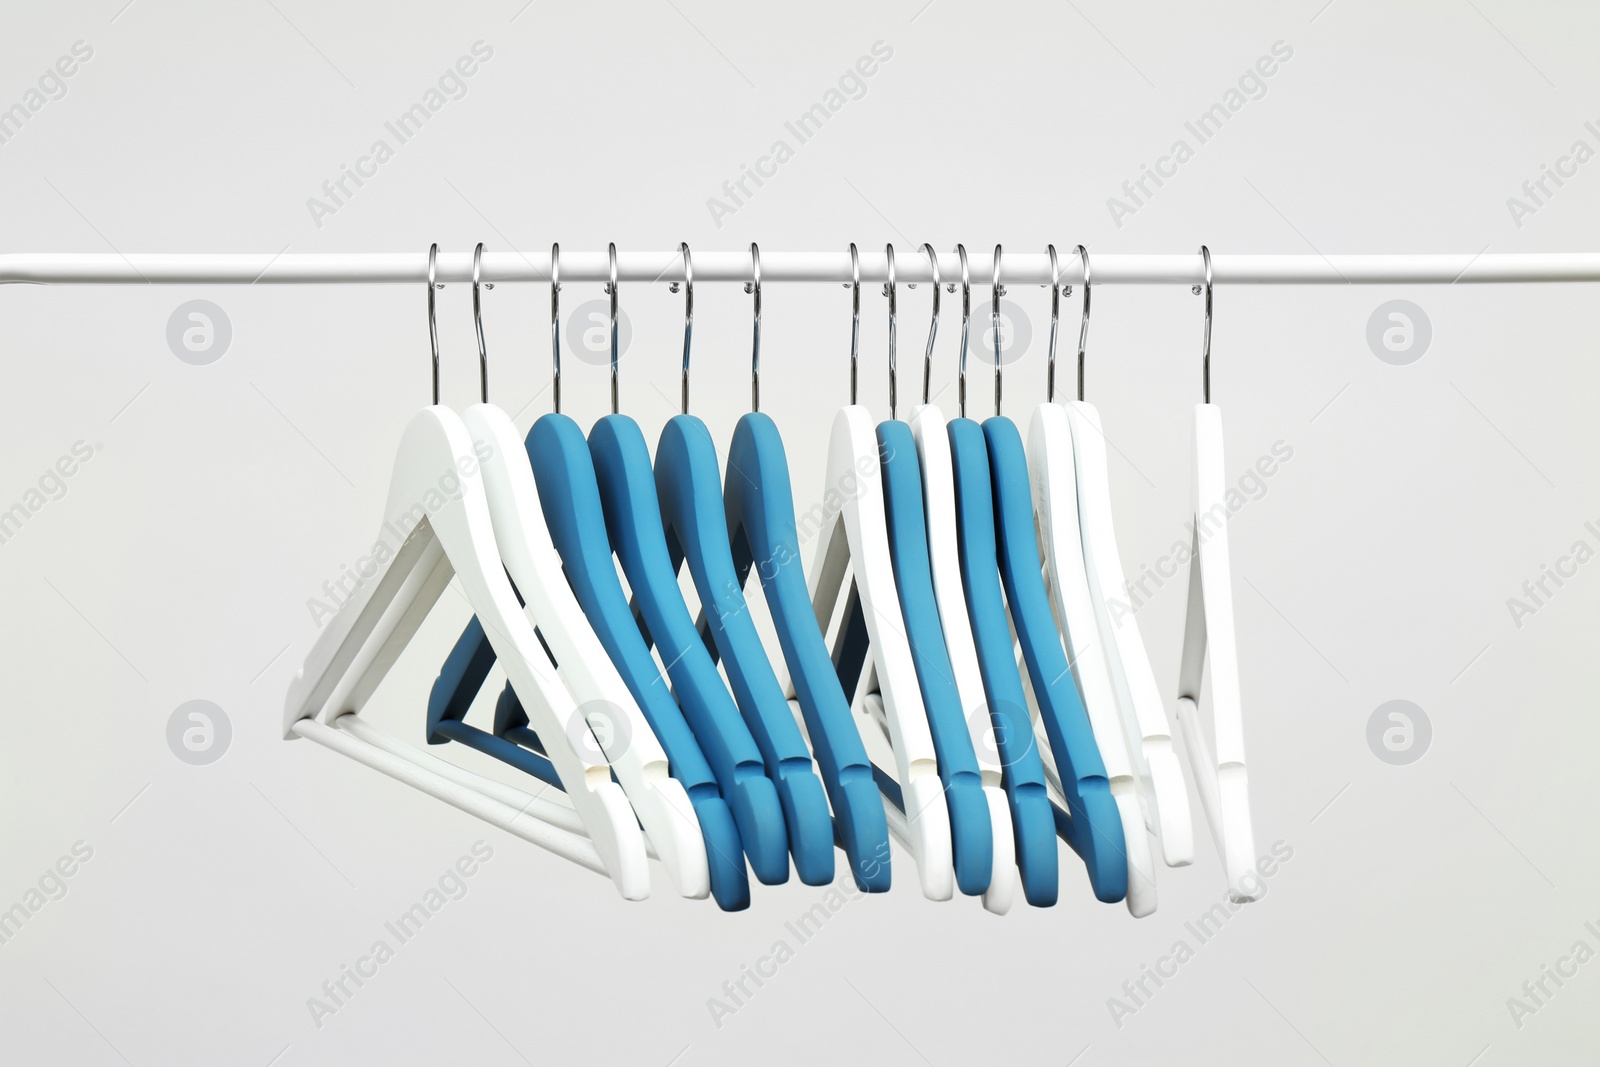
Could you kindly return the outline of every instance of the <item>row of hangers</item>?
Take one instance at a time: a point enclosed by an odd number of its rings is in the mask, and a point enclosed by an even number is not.
[[[693,258],[685,243],[682,413],[665,424],[653,458],[637,422],[618,412],[617,255],[610,245],[611,409],[587,434],[560,409],[560,248],[551,248],[553,408],[521,439],[507,413],[489,402],[477,245],[472,294],[483,401],[457,412],[439,404],[436,245],[428,253],[428,304],[434,403],[413,416],[400,443],[384,518],[413,528],[380,575],[349,599],[321,634],[287,694],[285,736],[307,736],[611,879],[624,899],[646,898],[654,858],[680,894],[738,911],[750,903],[750,872],[763,884],[833,882],[839,852],[860,891],[886,892],[894,866],[891,837],[909,854],[924,897],[978,896],[993,911],[1059,899],[1062,840],[1082,864],[1096,898],[1144,916],[1156,909],[1155,849],[1169,867],[1189,864],[1195,854],[1185,761],[1235,901],[1257,896],[1225,526],[1192,542],[1188,608],[1174,710],[1180,747],[1134,617],[1109,606],[1126,588],[1115,540],[1100,414],[1083,397],[1092,278],[1084,246],[1077,401],[1055,402],[1055,352],[1062,282],[1053,245],[1047,391],[1026,432],[1001,415],[1001,247],[994,255],[995,416],[980,423],[965,416],[971,285],[962,245],[958,418],[948,421],[928,397],[942,281],[932,245],[933,299],[920,405],[898,420],[895,251],[888,246],[890,419],[877,423],[856,396],[860,327],[860,257],[852,244],[851,403],[836,414],[829,439],[825,519],[810,572],[803,568],[786,454],[776,424],[760,410],[761,269],[752,243],[752,410],[736,423],[723,470],[708,427],[688,411],[693,311]],[[524,789],[474,772],[387,733],[358,715],[454,576],[475,613],[442,667],[427,702],[426,742],[473,747],[531,776]],[[1220,414],[1210,401],[1211,263],[1205,247],[1204,401],[1194,409],[1193,507],[1196,518],[1216,511],[1226,492]],[[497,661],[507,677],[488,730],[466,718]],[[779,649],[765,647],[748,608],[755,570]],[[1211,729],[1199,714],[1202,677],[1210,664]],[[686,565],[699,603],[691,608],[678,581]]]

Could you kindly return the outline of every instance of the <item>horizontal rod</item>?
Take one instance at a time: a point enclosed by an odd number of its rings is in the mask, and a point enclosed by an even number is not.
[[[67,284],[226,284],[423,283],[428,275],[426,252],[391,253],[208,254],[0,253],[0,283]],[[1600,281],[1600,253],[1276,255],[1213,254],[1214,284],[1424,284]],[[1200,255],[1089,253],[1093,284],[1195,284],[1204,280]],[[853,274],[848,251],[815,253],[773,252],[761,256],[762,282],[850,283]],[[484,252],[481,277],[486,282],[549,282],[549,253]],[[618,252],[618,282],[680,282],[685,273],[679,252]],[[752,276],[750,253],[713,251],[696,254],[690,249],[695,282],[748,282]],[[1001,255],[1001,283],[1046,285],[1053,277],[1046,253],[1018,251]],[[561,282],[602,283],[610,278],[607,252],[575,251],[560,255]],[[899,249],[895,254],[897,282],[916,283],[933,279],[927,255],[918,249]],[[471,252],[439,252],[437,281],[455,283],[472,281]],[[968,251],[968,276],[974,285],[990,286],[993,279],[993,253],[989,249]],[[862,250],[859,257],[861,282],[879,285],[887,279],[885,252]],[[1083,280],[1082,264],[1072,248],[1058,248],[1059,281],[1076,285]],[[951,251],[937,253],[941,277],[945,283],[960,283],[960,258]]]

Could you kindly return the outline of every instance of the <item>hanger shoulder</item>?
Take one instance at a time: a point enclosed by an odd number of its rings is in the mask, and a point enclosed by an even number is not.
[[[596,723],[594,735],[681,895],[700,899],[709,893],[709,871],[697,816],[682,785],[669,775],[666,753],[596,636],[568,585],[544,520],[532,471],[521,440],[508,416],[496,406],[481,404],[467,408],[461,416],[480,462],[493,529],[501,559],[520,592],[529,622],[537,627],[581,715]]]
[[[1140,809],[1138,780],[1113,694],[1104,648],[1088,584],[1078,517],[1078,493],[1071,434],[1065,407],[1048,402],[1038,408],[1031,423],[1027,445],[1027,457],[1038,535],[1044,551],[1046,585],[1066,646],[1076,683],[1118,808],[1127,856],[1128,877],[1126,902],[1130,913],[1139,918],[1152,913],[1156,906],[1156,888],[1148,835]]]
[[[1163,856],[1169,866],[1187,865],[1193,859],[1193,829],[1185,783],[1172,741],[1172,731],[1126,589],[1112,521],[1104,437],[1097,411],[1083,401],[1066,404],[1072,434],[1079,487],[1079,514],[1088,579],[1126,732],[1145,786],[1141,793],[1149,807],[1147,821],[1158,827]]]
[[[963,588],[955,507],[955,491],[946,421],[937,405],[927,404],[914,408],[910,422],[922,478],[930,570],[953,677],[979,767],[993,831],[994,857],[990,884],[983,897],[985,908],[1000,915],[1008,911],[1014,895],[1016,877],[1015,850],[1009,805],[1002,784],[1004,766],[992,738],[983,681]]]
[[[1254,838],[1249,806],[1227,528],[1226,479],[1220,410],[1210,403],[1195,407],[1192,480],[1194,497],[1189,593],[1181,665],[1177,715],[1204,812],[1223,859],[1231,895],[1239,901],[1258,899],[1262,886],[1254,874]],[[1204,671],[1210,667],[1213,728],[1209,739],[1198,710]]]
[[[1068,842],[1085,862],[1097,898],[1104,902],[1122,901],[1127,893],[1128,871],[1121,821],[1096,741],[1076,688],[1043,583],[1026,461],[1020,433],[1009,419],[995,417],[984,422],[995,502],[1001,574],[1014,628],[1068,806],[1065,815]]]
[[[937,769],[937,757],[907,640],[889,552],[877,443],[871,417],[863,406],[850,406],[837,413],[830,433],[825,500],[836,515],[819,543],[813,578],[814,599],[821,628],[827,630],[848,568],[861,612],[857,616],[846,603],[845,629],[857,618],[865,633],[879,681],[898,779],[922,891],[928,899],[948,900],[954,893],[950,826]],[[856,678],[847,680],[847,691],[859,691]]]
[[[993,862],[993,836],[977,762],[950,662],[930,571],[922,485],[914,438],[908,423],[893,421],[880,424],[877,429],[890,553],[904,626],[933,741],[951,824],[956,882],[964,894],[980,895],[991,882]]]
[[[814,771],[813,762],[751,618],[728,542],[719,463],[709,432],[699,419],[681,414],[665,424],[658,446],[653,472],[665,530],[682,550],[736,702],[765,758],[767,774],[777,787],[784,806],[794,864],[802,883],[812,885],[831,883],[834,873],[833,828],[824,790]]]
[[[836,826],[858,888],[870,892],[886,891],[890,883],[888,828],[871,765],[815,616],[800,558],[790,478],[782,441],[770,417],[752,412],[739,419],[730,445],[723,494],[726,524],[741,587],[752,567],[757,571],[790,676],[790,686],[801,711],[833,810]],[[819,532],[825,510],[819,504],[806,519]]]
[[[787,880],[789,871],[789,837],[783,808],[775,785],[767,775],[761,751],[708,653],[681,594],[666,540],[649,452],[636,422],[616,414],[597,421],[586,442],[600,492],[609,540],[618,557],[648,631],[660,653],[685,716],[712,760],[725,796],[731,804],[753,870],[762,882],[773,885]]]
[[[407,426],[398,449],[386,512],[391,523],[413,528],[409,536],[418,539],[418,553],[401,552],[391,563],[409,559],[413,570],[375,583],[392,594],[382,608],[366,644],[390,631],[382,652],[372,653],[365,648],[349,655],[347,663],[368,675],[392,661],[396,633],[408,637],[454,571],[509,677],[535,710],[544,731],[565,741],[570,705],[518,603],[501,564],[478,461],[469,436],[458,415],[436,405],[419,412]],[[649,882],[643,840],[624,794],[611,780],[608,765],[579,754],[570,744],[552,743],[550,756],[620,893],[631,900],[648,896]],[[359,614],[348,635],[364,627],[379,604],[372,599],[346,606]],[[352,685],[340,678],[329,689],[363,690],[360,678]],[[343,711],[336,703],[321,710],[325,720]],[[344,660],[345,643],[329,661]]]
[[[983,678],[993,743],[1006,769],[1003,781],[1016,842],[1016,856],[1026,901],[1038,907],[1054,904],[1059,894],[1059,867],[1054,819],[1021,679],[1014,656],[1011,632],[999,578],[994,503],[983,429],[973,420],[955,419],[946,424],[955,490],[958,541],[967,607]]]

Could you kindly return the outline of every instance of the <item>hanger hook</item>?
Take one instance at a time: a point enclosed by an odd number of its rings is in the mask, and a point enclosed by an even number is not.
[[[1001,410],[1002,370],[1001,366],[1002,348],[1002,333],[1000,311],[1000,300],[1005,291],[1001,283],[1002,246],[998,243],[995,248],[993,259],[992,305],[991,316],[994,335],[995,369],[994,379],[995,415],[999,417]]]
[[[1207,246],[1203,244],[1199,247],[1203,263],[1204,277],[1203,291],[1205,316],[1204,325],[1202,374],[1204,403],[1211,403],[1210,372],[1210,357],[1212,326],[1213,296],[1213,279],[1211,255]],[[1192,290],[1194,294],[1200,295],[1202,291],[1201,285],[1195,285]]]
[[[474,250],[473,271],[473,311],[480,358],[480,385],[482,402],[487,403],[487,359],[485,338],[481,314],[480,287],[482,256],[485,247],[483,242],[479,242]],[[482,283],[482,288],[492,290],[494,283]]]
[[[693,320],[693,279],[692,260],[689,247],[686,242],[680,242],[680,252],[684,263],[685,287],[685,320],[682,365],[681,402],[682,414],[687,415],[689,410],[690,355]],[[676,292],[676,283],[672,288]]]
[[[849,244],[852,272],[852,282],[848,284],[852,291],[852,321],[850,359],[850,402],[853,407],[857,400],[860,299],[860,267],[857,246],[853,242]]]
[[[430,246],[428,257],[427,275],[428,297],[427,307],[432,361],[432,384],[433,404],[438,405],[440,401],[440,352],[437,327],[435,303],[435,289],[444,287],[436,283],[436,265],[439,246],[435,243]]]
[[[1047,364],[1047,401],[1053,401],[1055,389],[1056,346],[1059,318],[1060,278],[1058,258],[1053,243],[1046,246],[1051,270],[1051,286],[1050,325]]]
[[[925,353],[922,399],[923,404],[929,403],[931,379],[931,362],[939,320],[941,276],[936,253],[931,243],[925,243],[922,247],[929,259],[933,277],[932,290],[933,298],[932,313]]]
[[[750,245],[753,281],[745,285],[746,292],[753,294],[752,376],[752,412],[759,411],[760,385],[759,357],[760,353],[761,323],[761,272],[759,248],[754,241]]]
[[[610,357],[611,379],[611,402],[612,414],[619,413],[618,349],[618,269],[616,245],[613,241],[608,247],[609,257],[609,281],[605,289],[610,298]]]
[[[553,412],[560,413],[561,408],[561,365],[559,307],[560,273],[559,244],[553,242],[551,253],[550,280]]]
[[[1080,244],[1075,247],[1082,265],[1083,283],[1082,313],[1078,346],[1078,399],[1081,403],[1085,398],[1085,362],[1086,342],[1090,319],[1091,293],[1091,270],[1089,256],[1085,247]]]
[[[954,247],[959,259],[961,272],[962,316],[958,370],[958,415],[965,419],[966,409],[966,374],[970,327],[970,281],[967,254],[963,244],[959,243]],[[949,291],[954,292],[954,283],[950,283]]]
[[[886,261],[887,279],[883,288],[883,293],[888,299],[889,351],[889,401],[891,421],[895,418],[897,403],[897,292],[895,258],[892,244],[887,244],[886,249]]]

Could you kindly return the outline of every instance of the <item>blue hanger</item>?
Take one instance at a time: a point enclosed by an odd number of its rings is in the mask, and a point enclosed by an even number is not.
[[[963,894],[979,895],[988,888],[992,875],[993,829],[975,754],[948,655],[931,577],[920,469],[914,438],[908,423],[890,420],[877,427],[890,549],[907,634],[937,755],[938,769],[949,807],[955,876]]]
[[[686,561],[701,600],[715,655],[720,654],[733,695],[764,757],[768,774],[782,799],[796,871],[805,885],[829,884],[834,877],[833,828],[826,795],[814,771],[812,759],[749,614],[730,549],[721,490],[721,474],[709,431],[697,417],[679,414],[665,425],[658,446],[654,470],[661,517],[675,575],[679,564]]]
[[[742,589],[756,558],[761,559],[757,570],[834,813],[836,833],[859,888],[867,892],[887,891],[891,883],[887,824],[871,764],[816,620],[800,558],[787,462],[779,432],[770,417],[754,411],[739,420],[730,445],[723,496],[736,579]]]
[[[981,425],[963,417],[947,423],[957,500],[958,539],[966,597],[997,746],[1003,763],[1002,785],[1010,803],[1018,864],[1025,898],[1036,907],[1055,904],[1059,886],[1059,865],[1053,811],[1016,661],[998,574],[994,508],[986,443]]]
[[[1000,569],[1010,609],[1069,810],[1052,805],[1058,833],[1085,862],[1096,898],[1104,902],[1121,901],[1127,893],[1128,864],[1121,821],[1099,750],[1074,681],[1044,585],[1024,445],[1015,424],[1000,416],[984,421],[995,507]]]
[[[790,838],[780,792],[766,772],[762,753],[708,652],[685,605],[661,523],[661,512],[647,446],[637,424],[625,416],[613,415],[600,419],[590,432],[588,447],[601,498],[610,543],[621,563],[643,621],[644,638],[657,644],[684,714],[712,765],[739,822],[744,847],[757,878],[767,885],[788,881]],[[542,484],[540,460],[534,459],[535,474]]]

